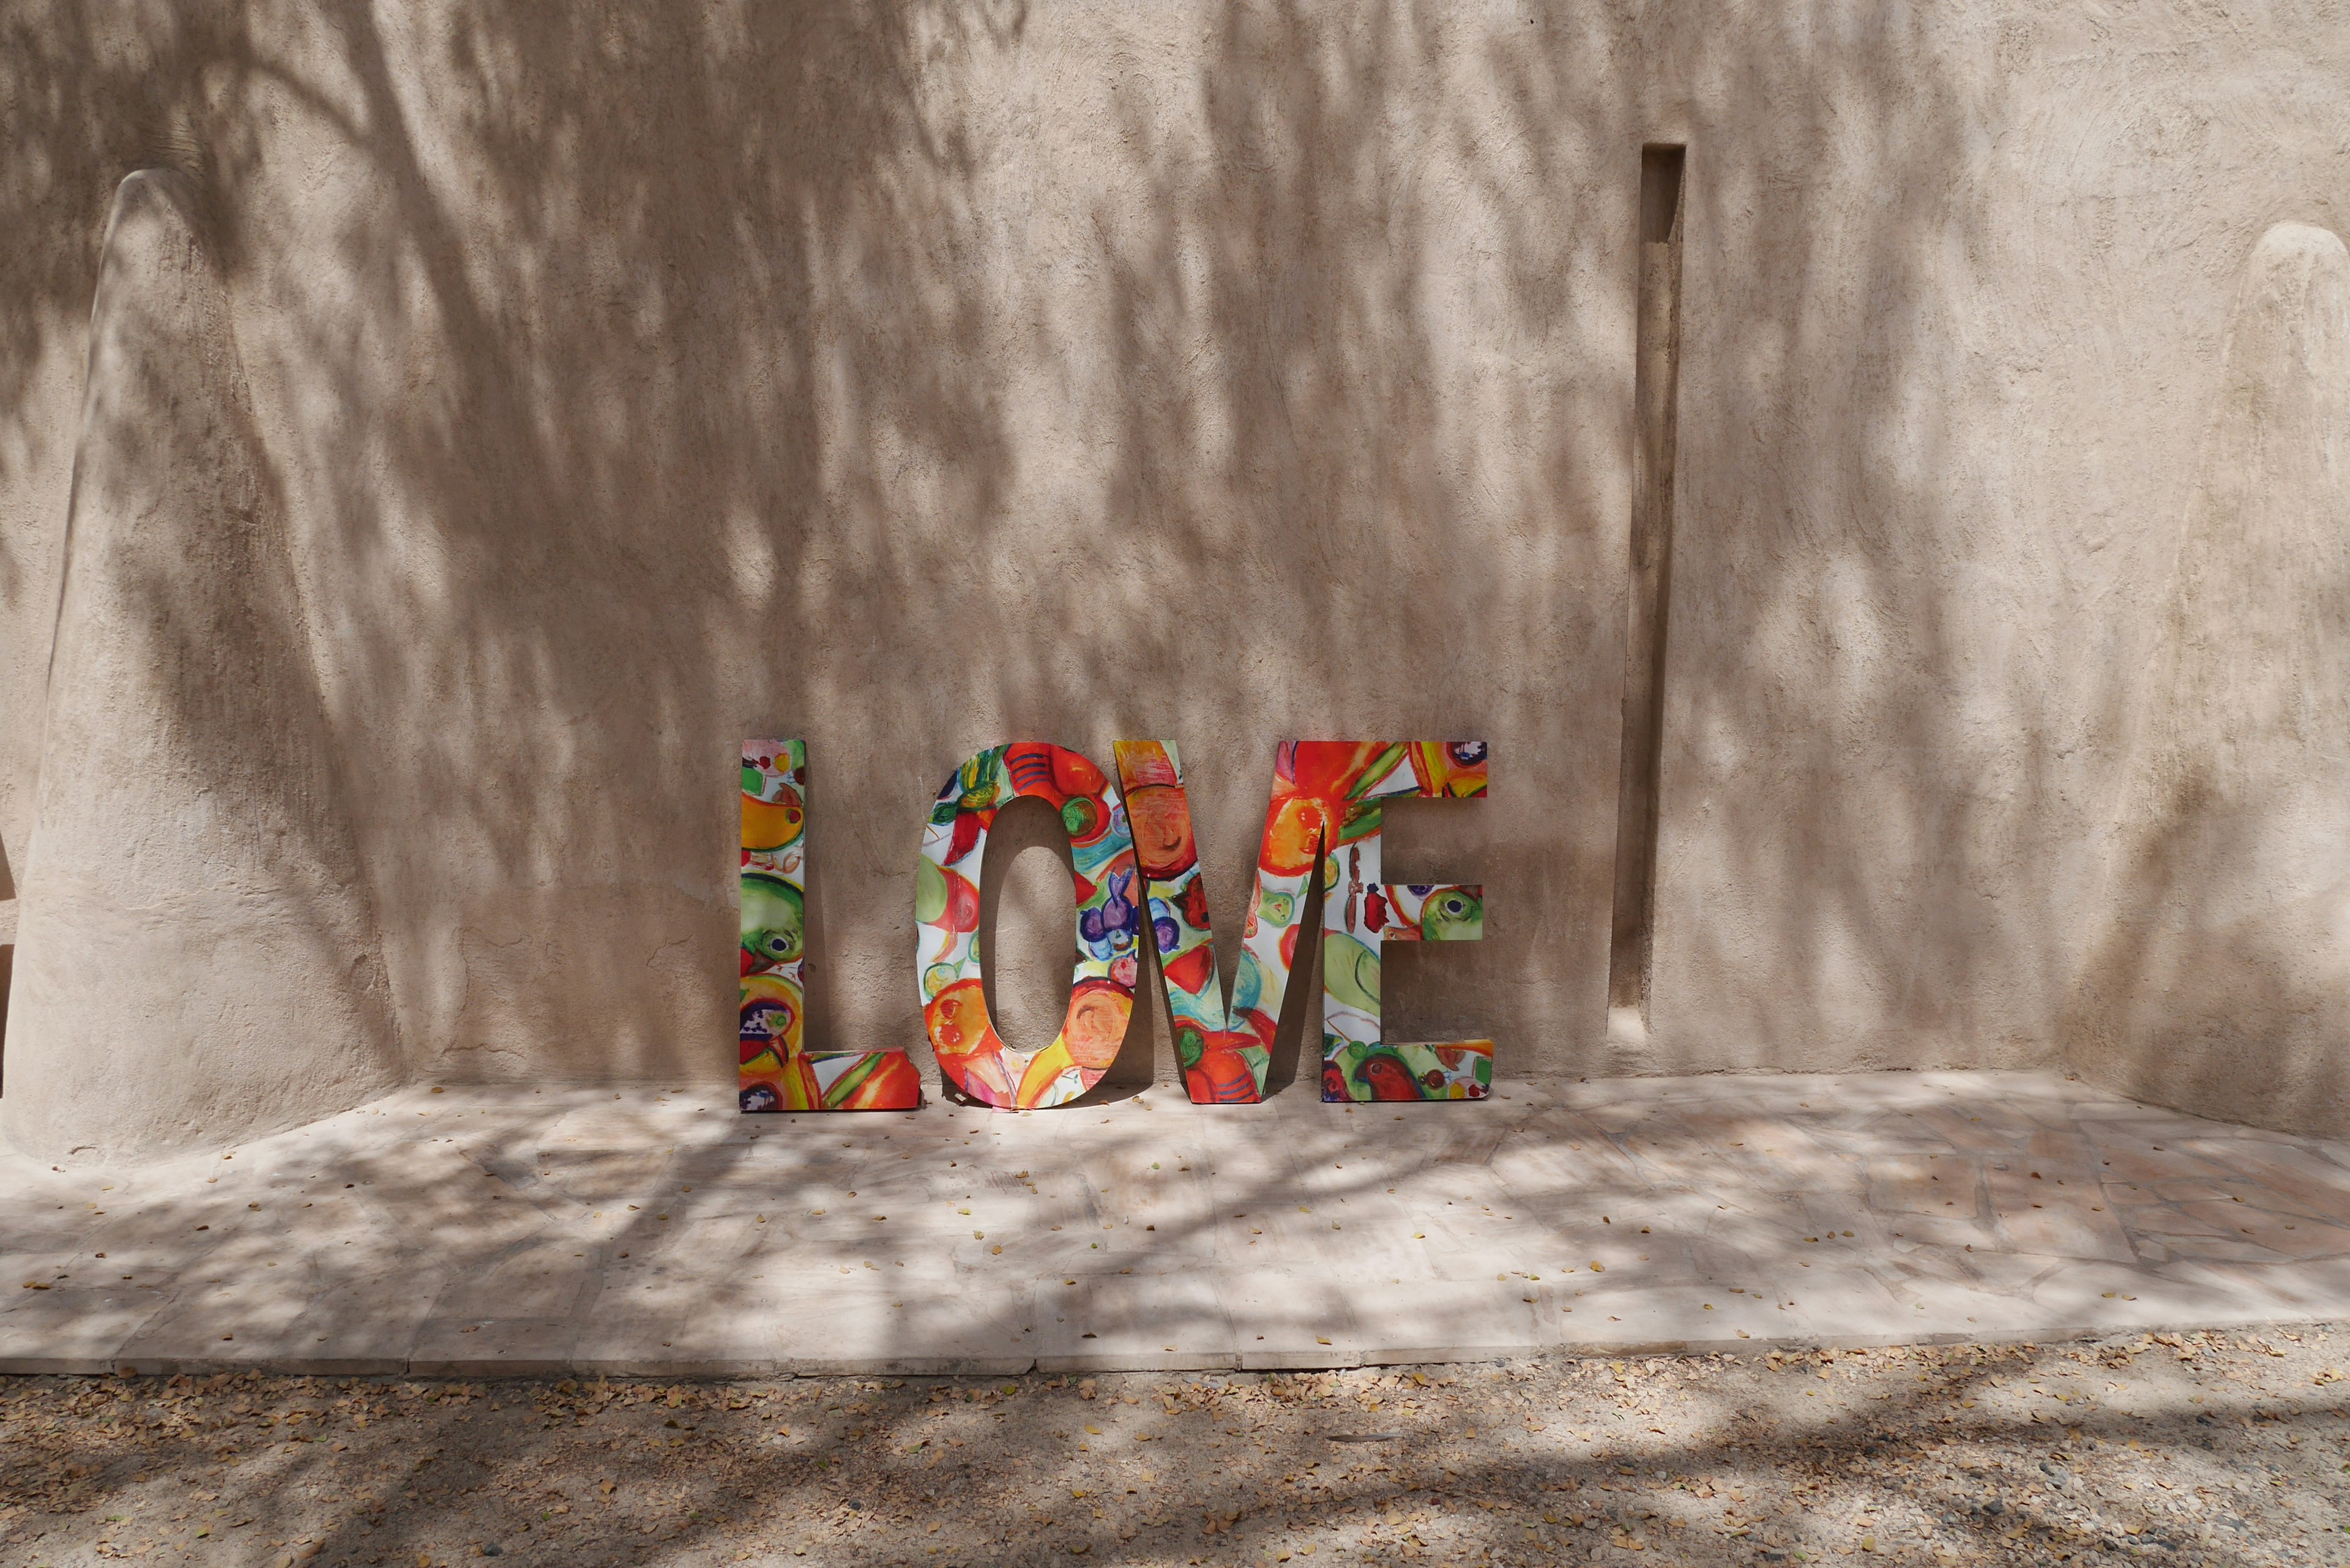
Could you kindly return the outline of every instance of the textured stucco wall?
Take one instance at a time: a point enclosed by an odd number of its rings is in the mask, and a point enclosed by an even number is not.
[[[2340,1128],[2350,1079],[2350,254],[2334,233],[2291,222],[2274,226],[2255,246],[2227,335],[2220,393],[2204,442],[2157,653],[2144,682],[2111,863],[2095,914],[2101,923],[2064,1022],[2071,1057],[2092,1074],[2147,1096],[2214,1114],[2324,1131]]]
[[[244,1125],[258,1106],[276,1118],[328,1114],[401,1082],[382,961],[310,665],[309,639],[226,310],[227,297],[189,181],[151,170],[124,180],[110,215],[94,306],[88,369],[30,837],[22,863],[5,1112],[11,1134],[49,1152],[101,1154],[185,1145]]]
[[[2349,21],[2337,7],[2274,5],[2218,15],[2163,5],[2119,10],[1960,5],[1817,10],[1737,49],[1727,36],[1689,52],[1694,214],[1687,231],[1675,597],[1668,672],[1655,1029],[1659,1064],[1889,1066],[2043,1060],[2090,934],[2141,683],[2158,650],[2173,562],[2217,400],[2228,315],[2259,236],[2281,220],[2339,228],[2350,212]]]
[[[379,942],[399,1074],[432,1078],[724,1077],[730,1073],[731,746],[744,733],[805,733],[813,748],[813,1027],[832,1042],[915,1044],[910,873],[924,804],[953,763],[996,740],[1181,742],[1227,940],[1277,737],[1480,734],[1496,748],[1490,800],[1399,813],[1389,868],[1487,882],[1488,940],[1390,963],[1391,1026],[1496,1036],[1504,1073],[2052,1062],[2116,857],[2144,671],[2159,654],[2231,312],[2259,237],[2282,222],[2342,233],[2350,212],[2350,24],[2338,8],[1853,5],[588,6],[0,5],[0,841],[16,868],[34,841],[57,591],[99,250],[116,184],[138,167],[176,170],[206,218],[342,819]],[[1639,146],[1687,142],[1676,521],[1650,1018],[1610,1033],[1605,1002],[1624,627]],[[1048,1028],[1060,908],[1022,859],[999,944],[1014,1032]],[[292,1087],[174,1136],[224,1137],[308,1110]],[[13,1085],[49,1043],[11,1032],[7,1128],[53,1144]],[[176,502],[195,521],[224,502],[194,472]],[[225,772],[250,737],[203,733]]]

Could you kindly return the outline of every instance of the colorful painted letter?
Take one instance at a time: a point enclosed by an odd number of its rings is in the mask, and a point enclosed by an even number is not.
[[[1388,1043],[1382,1039],[1379,1009],[1380,951],[1386,940],[1478,940],[1482,934],[1482,889],[1465,886],[1390,886],[1378,882],[1381,801],[1388,797],[1461,798],[1485,793],[1488,751],[1483,742],[1286,742],[1280,743],[1239,965],[1227,1002],[1210,948],[1210,920],[1179,759],[1172,743],[1135,741],[1114,748],[1149,898],[1149,913],[1187,1090],[1196,1103],[1251,1103],[1262,1098],[1274,1033],[1296,959],[1310,881],[1318,865],[1324,887],[1323,1091],[1328,1101],[1483,1098],[1491,1086],[1492,1042]]]
[[[1297,742],[1294,778],[1313,776],[1322,794],[1326,837],[1323,867],[1323,1097],[1326,1102],[1483,1098],[1491,1089],[1493,1045],[1489,1040],[1435,1043],[1386,1042],[1382,1036],[1379,996],[1384,940],[1474,940],[1482,937],[1482,888],[1464,885],[1391,885],[1379,882],[1383,797],[1461,798],[1485,793],[1488,749],[1478,742],[1414,742],[1375,747],[1345,743]],[[1333,842],[1326,830],[1334,822],[1339,829]]]
[[[742,1111],[914,1109],[920,1102],[920,1075],[904,1050],[812,1054],[804,1049],[806,756],[803,741],[750,741],[743,744],[741,787],[739,1096]]]
[[[1137,976],[1140,888],[1125,814],[1102,771],[1086,757],[1054,744],[1032,742],[992,748],[962,765],[940,792],[924,834],[917,882],[918,964],[927,1029],[943,1075],[976,1100],[1005,1109],[1051,1106],[1074,1099],[1094,1085],[1114,1060],[1126,1033]],[[998,808],[1015,794],[1035,795],[1055,807],[1073,846],[1078,954],[1065,1025],[1051,1045],[1033,1054],[1014,1050],[999,1037],[988,1014],[978,942],[981,873],[986,837]]]
[[[1190,1099],[1200,1104],[1251,1104],[1261,1100],[1295,940],[1284,948],[1278,931],[1251,917],[1246,929],[1272,931],[1264,961],[1251,947],[1243,950],[1229,1004],[1214,964],[1210,914],[1177,747],[1172,742],[1116,742],[1113,749],[1140,867],[1148,883],[1149,909],[1180,1066]],[[1267,895],[1262,869],[1251,905],[1254,910]]]

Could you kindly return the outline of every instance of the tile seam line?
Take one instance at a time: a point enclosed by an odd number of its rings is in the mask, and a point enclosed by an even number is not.
[[[1373,1366],[1446,1365],[1550,1356],[1591,1360],[1637,1355],[1696,1355],[1780,1350],[1858,1350],[1973,1345],[2059,1345],[2137,1335],[2188,1334],[2257,1327],[2278,1332],[2336,1327],[2350,1322],[2349,1311],[2341,1316],[2245,1316],[2158,1320],[2124,1325],[2071,1324],[1975,1333],[1892,1335],[1792,1335],[1725,1340],[1583,1341],[1571,1345],[1522,1341],[1459,1348],[1430,1346],[1362,1352],[1354,1356],[1249,1366],[1244,1353],[1173,1353],[1186,1366],[1115,1357],[1033,1357],[1022,1370],[905,1371],[902,1362],[952,1357],[841,1358],[833,1370],[799,1372],[780,1357],[772,1372],[702,1373],[685,1371],[619,1372],[603,1364],[563,1358],[548,1362],[559,1370],[522,1372],[510,1366],[400,1359],[392,1371],[379,1373],[300,1371],[300,1357],[228,1361],[192,1357],[0,1357],[0,1376],[162,1376],[164,1371],[255,1372],[276,1376],[383,1376],[459,1381],[493,1377],[519,1381],[555,1376],[593,1376],[712,1382],[873,1376],[1015,1376],[1071,1371],[1111,1372],[1337,1370]],[[419,1366],[469,1367],[461,1371],[419,1371]],[[657,1365],[639,1358],[614,1358],[637,1366]],[[158,1370],[142,1375],[137,1368],[142,1361]],[[678,1367],[697,1366],[693,1358],[681,1358]]]

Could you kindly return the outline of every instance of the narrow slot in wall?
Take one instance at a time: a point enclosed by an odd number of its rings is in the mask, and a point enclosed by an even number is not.
[[[1632,509],[1626,610],[1626,662],[1609,982],[1610,1008],[1648,1012],[1663,687],[1671,562],[1685,153],[1682,146],[1649,145],[1641,151]]]
[[[4,846],[0,846],[0,1096],[5,1096],[6,1081],[5,1070],[6,1015],[13,972],[14,948],[20,909],[11,866]]]

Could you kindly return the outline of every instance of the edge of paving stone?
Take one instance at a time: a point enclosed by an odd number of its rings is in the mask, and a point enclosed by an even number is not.
[[[1295,1348],[1274,1351],[1243,1350],[1240,1358],[1240,1370],[1250,1371],[1329,1370],[1355,1368],[1365,1364],[1362,1354],[1357,1350],[1318,1346],[1310,1352]]]
[[[1020,1376],[1040,1368],[1034,1356],[942,1356],[939,1357],[897,1356],[876,1359],[843,1358],[795,1358],[790,1364],[791,1375],[806,1377],[825,1377],[882,1375],[904,1376]]]
[[[640,1357],[573,1358],[561,1368],[567,1375],[593,1377],[710,1379],[714,1380],[767,1380],[791,1375],[790,1364],[772,1358],[687,1357],[672,1359]],[[480,1362],[470,1365],[482,1369],[461,1374],[469,1376],[519,1375],[507,1370],[508,1364]]]
[[[607,1376],[735,1380],[873,1376],[1001,1376],[1028,1374],[1213,1371],[1343,1370],[1361,1366],[1435,1365],[1556,1355],[1600,1360],[1638,1355],[1732,1354],[2006,1344],[2053,1345],[2130,1336],[2259,1329],[2279,1331],[2344,1327],[2350,1317],[2296,1316],[2273,1318],[2054,1325],[1923,1334],[1819,1334],[1731,1338],[1437,1346],[1361,1352],[1332,1346],[1329,1355],[1282,1352],[976,1357],[802,1358],[793,1360],[599,1358],[509,1359],[131,1356],[0,1356],[0,1376],[213,1375],[223,1372],[296,1376],[405,1376],[458,1379]]]
[[[488,1378],[550,1378],[578,1375],[587,1364],[560,1359],[499,1358],[420,1358],[405,1364],[400,1375],[420,1378],[482,1379]]]
[[[1037,1357],[1034,1367],[1039,1374],[1141,1372],[1233,1371],[1243,1370],[1241,1354],[1232,1351],[1191,1353],[1178,1351],[1121,1355],[1114,1353],[1075,1354]]]
[[[231,1357],[170,1355],[134,1355],[113,1358],[99,1365],[97,1371],[122,1376],[210,1376],[221,1373],[255,1372],[272,1376],[398,1376],[409,1374],[411,1363],[403,1357]],[[16,1372],[13,1362],[0,1361],[0,1372]]]

